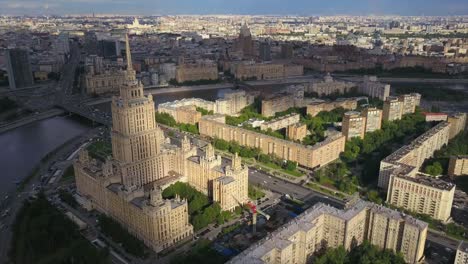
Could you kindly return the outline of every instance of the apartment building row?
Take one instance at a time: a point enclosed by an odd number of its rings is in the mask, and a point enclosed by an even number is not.
[[[391,209],[365,201],[359,200],[354,205],[342,210],[320,203],[311,208],[255,244],[251,246],[229,261],[230,264],[255,264],[266,263],[285,264],[290,263],[305,264],[314,253],[325,247],[332,248],[342,246],[349,251],[354,245],[359,245],[366,240],[377,247],[394,251],[402,254],[407,263],[421,263],[424,259],[424,247],[428,228],[428,224],[412,217]]]
[[[221,139],[228,141],[234,141],[243,146],[258,148],[264,153],[274,155],[282,159],[289,160],[296,162],[302,166],[312,168],[323,166],[339,158],[339,154],[344,151],[345,141],[345,137],[340,133],[336,133],[328,137],[323,141],[311,146],[307,146],[287,140],[285,140],[259,133],[239,127],[232,126],[225,124],[225,116],[221,115],[213,115],[211,116],[203,116],[199,123],[199,130],[201,135]]]
[[[446,221],[450,218],[450,214],[455,190],[455,185],[435,179],[429,178],[428,176],[418,172],[424,161],[432,156],[435,151],[440,149],[449,142],[451,129],[453,122],[447,122],[441,122],[414,140],[408,145],[402,147],[381,161],[380,165],[378,186],[387,192],[387,202],[393,205],[412,211],[429,215],[435,219]],[[453,119],[459,121],[461,119]]]

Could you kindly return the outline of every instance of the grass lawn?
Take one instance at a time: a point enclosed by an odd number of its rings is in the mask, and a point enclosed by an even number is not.
[[[104,141],[96,141],[89,145],[87,148],[91,157],[103,161],[107,159],[107,157],[112,155],[112,148],[110,142]]]

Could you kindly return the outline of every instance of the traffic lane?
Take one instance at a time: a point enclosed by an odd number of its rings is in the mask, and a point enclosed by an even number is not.
[[[459,243],[458,241],[442,235],[429,231],[428,230],[427,236],[427,240],[433,243],[455,250],[458,248]]]
[[[301,199],[312,193],[312,191],[301,186],[287,182],[267,174],[263,173],[259,171],[256,172],[250,169],[249,172],[249,181],[255,184],[259,184],[270,190],[283,194],[288,194],[296,198]]]

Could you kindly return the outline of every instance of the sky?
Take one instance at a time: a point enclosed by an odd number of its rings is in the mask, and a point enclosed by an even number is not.
[[[54,14],[58,15],[75,14],[89,14],[93,13],[100,14],[145,15],[203,14],[280,15],[303,15],[307,16],[318,15],[425,15],[468,15],[468,0],[0,0],[0,14],[7,15],[33,15]]]

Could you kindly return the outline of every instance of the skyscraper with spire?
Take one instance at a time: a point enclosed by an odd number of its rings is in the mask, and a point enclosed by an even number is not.
[[[158,252],[170,248],[183,241],[190,239],[193,233],[193,228],[188,221],[188,201],[178,198],[167,200],[162,198],[162,189],[179,181],[185,182],[207,195],[210,200],[219,204],[223,210],[233,211],[240,203],[248,202],[248,170],[246,166],[242,166],[240,158],[236,155],[231,166],[223,166],[220,155],[216,155],[212,146],[208,145],[204,156],[198,156],[196,148],[192,146],[187,137],[183,139],[180,146],[170,145],[170,140],[166,138],[155,120],[155,108],[152,95],[145,96],[142,84],[134,78],[134,72],[132,65],[130,46],[126,35],[127,71],[127,80],[120,88],[120,95],[112,97],[112,127],[111,132],[112,156],[103,161],[92,160],[86,150],[82,151],[74,164],[78,193],[88,200],[93,207],[118,221],[147,245]]]
[[[246,22],[241,27],[239,36],[237,40],[237,51],[238,51],[242,52],[243,58],[246,59],[251,58],[254,54],[254,43],[252,37],[251,32]]]

